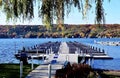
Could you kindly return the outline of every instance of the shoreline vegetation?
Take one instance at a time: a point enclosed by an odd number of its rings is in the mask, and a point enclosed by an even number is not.
[[[0,25],[0,38],[109,38],[118,37],[119,39],[120,35],[120,24],[107,24],[99,26],[98,26],[95,24],[82,24],[78,25],[74,24],[63,24],[65,25],[61,28],[59,27],[55,24],[54,23],[48,31],[45,26],[41,25]]]
[[[60,73],[59,72],[63,71],[61,70],[66,70],[67,72],[67,68],[71,68],[72,67],[77,71],[75,72],[79,71],[78,69],[80,68],[80,73],[81,72],[84,74],[86,74],[87,71],[87,75],[88,77],[86,78],[99,78],[96,76],[100,76],[102,78],[119,78],[120,76],[120,71],[116,70],[111,70],[97,69],[89,68],[91,67],[85,64],[73,64],[72,66],[68,65],[66,66],[68,67],[63,69],[57,70],[56,74],[57,74],[56,78],[57,78],[57,75],[58,77]],[[19,66],[21,65],[17,64],[0,64],[0,78],[11,78],[16,77],[14,78],[19,78],[20,72],[20,67]],[[23,65],[23,77],[21,78],[25,78],[27,75],[31,70],[31,65],[29,64],[27,65]],[[68,73],[70,76],[71,74],[70,75],[71,72],[68,72]],[[36,67],[39,65],[34,65]],[[81,70],[82,68],[84,70],[82,71]],[[77,68],[77,69],[74,68],[78,67]],[[68,70],[70,71],[70,69]],[[82,74],[81,76],[83,76]]]

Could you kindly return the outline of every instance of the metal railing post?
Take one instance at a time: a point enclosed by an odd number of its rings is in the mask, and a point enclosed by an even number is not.
[[[48,67],[48,78],[51,78],[51,64],[49,64]]]
[[[20,61],[20,78],[22,78],[23,68],[23,61]]]

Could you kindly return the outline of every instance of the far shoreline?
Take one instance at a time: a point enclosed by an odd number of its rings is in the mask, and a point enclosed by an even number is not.
[[[120,37],[110,37],[112,38],[106,37],[102,37],[96,38],[98,37],[91,38],[89,37],[85,38],[87,37],[79,38],[80,37],[76,38],[72,38],[62,37],[64,38],[60,37],[55,38],[53,37],[49,37],[43,38],[45,37],[41,38],[22,38],[24,37],[18,38],[20,37],[16,38],[17,37],[13,38],[0,38],[1,39],[119,39]]]

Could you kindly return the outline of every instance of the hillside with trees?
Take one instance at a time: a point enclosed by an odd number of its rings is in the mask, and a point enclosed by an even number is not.
[[[54,38],[101,38],[105,37],[109,38],[114,37],[120,37],[120,25],[118,24],[107,24],[103,26],[104,25],[100,26],[96,26],[95,24],[85,24],[81,25],[83,24],[79,25],[69,24],[64,24],[64,28],[62,29],[58,28],[58,26],[54,24],[51,28],[51,30],[48,30],[45,26],[41,25],[0,25],[0,38],[22,38],[20,37],[25,38],[51,38],[49,37]]]

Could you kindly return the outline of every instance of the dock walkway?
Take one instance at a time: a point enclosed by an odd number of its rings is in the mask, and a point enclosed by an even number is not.
[[[41,65],[36,68],[36,69],[29,73],[27,77],[25,78],[48,78],[49,76],[48,77],[49,74],[48,65]],[[62,65],[58,64],[60,65],[56,64],[52,64],[54,65],[51,65],[51,78],[54,78],[56,70],[59,69],[63,68],[62,67]]]
[[[61,44],[59,48],[59,51],[58,52],[62,54],[69,54],[69,48],[66,42],[61,42]]]
[[[50,54],[52,55],[49,55],[49,57],[47,61],[49,62],[47,63],[50,63],[45,65],[44,64],[37,67],[36,69],[29,73],[27,77],[25,78],[49,78],[49,65],[50,64],[53,59],[54,61],[54,54]],[[60,45],[59,50],[58,52],[64,54],[69,54],[69,47],[68,47],[66,42],[62,42]],[[57,69],[60,69],[64,66],[61,64],[51,64],[51,77],[50,78],[55,78],[54,75],[55,77],[55,73]],[[63,58],[63,60],[64,60],[64,59]]]

